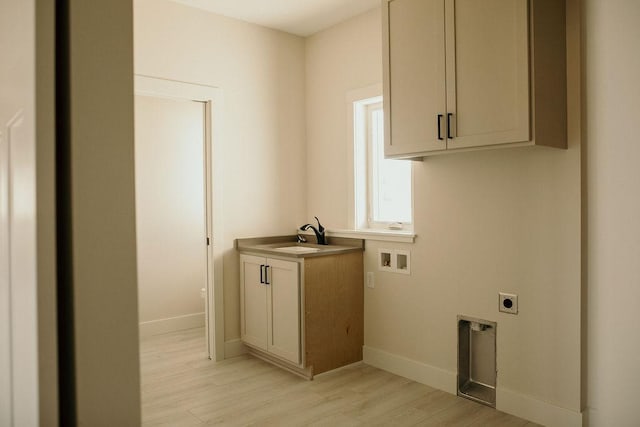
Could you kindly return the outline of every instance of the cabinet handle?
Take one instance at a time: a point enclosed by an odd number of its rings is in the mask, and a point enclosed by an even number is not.
[[[451,121],[452,113],[448,113],[447,116],[447,138],[449,139],[453,139],[453,137],[451,131]]]
[[[269,265],[265,265],[265,282],[263,282],[267,285],[268,285],[272,284],[269,282],[268,276],[268,272],[270,267]]]
[[[438,114],[437,117],[437,122],[438,136],[438,140],[443,140],[441,132],[441,120],[443,116],[442,114]]]
[[[262,284],[266,283],[264,282],[263,273],[263,268],[266,266],[262,264],[260,266],[260,283]]]

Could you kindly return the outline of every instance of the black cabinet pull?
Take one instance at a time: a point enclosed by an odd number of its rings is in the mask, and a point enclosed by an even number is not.
[[[266,266],[262,264],[260,266],[260,283],[262,284],[266,283],[264,282],[263,273],[263,268]]]
[[[270,266],[269,265],[265,265],[265,283],[266,285],[270,285],[271,283],[269,282],[268,273],[269,270],[268,270]]]
[[[447,116],[447,138],[449,139],[453,139],[453,137],[451,133],[451,119],[452,113],[448,113]]]
[[[438,138],[438,140],[443,140],[441,132],[441,120],[443,116],[442,114],[438,114],[437,117]]]

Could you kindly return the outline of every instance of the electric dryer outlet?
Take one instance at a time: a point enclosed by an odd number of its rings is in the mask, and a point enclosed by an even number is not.
[[[518,296],[515,294],[511,294],[500,292],[499,295],[499,311],[511,314],[518,314]]]

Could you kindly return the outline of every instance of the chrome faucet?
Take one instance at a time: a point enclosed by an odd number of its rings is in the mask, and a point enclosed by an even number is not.
[[[325,229],[320,223],[318,217],[314,217],[316,220],[318,224],[318,228],[317,228],[310,224],[309,223],[304,225],[300,227],[300,230],[306,231],[310,228],[313,230],[316,236],[317,240],[317,244],[322,245],[327,245],[325,234]]]

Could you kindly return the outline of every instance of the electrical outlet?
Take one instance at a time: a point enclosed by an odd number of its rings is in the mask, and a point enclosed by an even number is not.
[[[518,296],[514,294],[510,294],[501,292],[499,294],[499,311],[512,314],[518,314]]]
[[[367,272],[366,280],[366,284],[368,288],[374,288],[375,286],[375,280],[374,273],[372,272]]]
[[[206,290],[205,288],[201,288],[200,293],[200,295],[202,299],[206,299]]]

